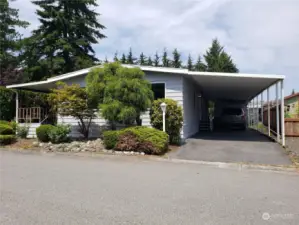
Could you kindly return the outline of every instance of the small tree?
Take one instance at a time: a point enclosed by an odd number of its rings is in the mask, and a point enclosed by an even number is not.
[[[182,66],[181,55],[176,48],[175,48],[172,54],[173,54],[173,56],[172,67],[176,68],[180,68]]]
[[[127,64],[135,64],[136,63],[136,59],[137,58],[133,57],[132,48],[130,48],[129,51],[127,58]]]
[[[143,51],[140,55],[139,60],[139,64],[141,65],[145,65],[146,63],[146,58],[144,54],[143,55]]]
[[[193,70],[193,63],[191,55],[189,53],[187,63],[187,68],[189,71]]]
[[[126,64],[127,62],[125,54],[122,54],[121,62],[122,64]]]
[[[149,56],[147,61],[147,65],[150,66],[154,65],[153,64],[151,57]]]
[[[89,137],[89,130],[92,120],[95,116],[94,108],[93,110],[89,105],[88,96],[86,90],[82,88],[77,84],[68,85],[64,83],[60,82],[56,84],[58,85],[57,89],[52,89],[52,93],[49,96],[49,100],[53,105],[54,109],[56,109],[59,114],[63,116],[71,116],[78,119],[79,131],[86,139]]]
[[[154,66],[157,67],[159,66],[159,62],[160,58],[158,54],[158,52],[156,52],[154,62]]]
[[[202,62],[201,57],[199,54],[196,64],[194,65],[194,69],[197,71],[206,71],[206,65]]]
[[[165,67],[169,67],[169,61],[167,51],[165,47],[164,49],[162,59],[162,66]]]

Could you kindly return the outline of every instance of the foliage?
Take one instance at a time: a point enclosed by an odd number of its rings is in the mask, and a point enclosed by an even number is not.
[[[71,131],[71,129],[69,125],[64,125],[60,124],[56,126],[49,130],[48,134],[49,138],[52,143],[62,143],[70,141],[68,136]]]
[[[129,64],[135,64],[136,60],[137,59],[133,57],[132,48],[131,49],[130,47],[129,52],[127,56],[127,60],[126,63]]]
[[[106,148],[107,149],[114,149],[114,148],[116,145],[118,141],[119,131],[107,131],[103,132],[103,141]]]
[[[107,149],[113,149],[121,151],[131,151],[144,152],[148,154],[154,154],[159,155],[165,153],[168,149],[168,135],[165,133],[156,129],[140,126],[136,126],[138,127],[133,127],[127,128],[117,131],[108,131],[104,132],[104,144]]]
[[[0,135],[0,145],[7,145],[13,143],[16,139],[15,135],[11,134],[9,135]]]
[[[193,69],[193,63],[191,55],[189,53],[187,63],[187,69],[190,71],[194,70]]]
[[[22,138],[23,139],[27,138],[27,136],[29,132],[29,126],[27,125],[23,126],[17,126],[17,132],[16,132],[18,137]]]
[[[15,95],[13,91],[0,86],[0,119],[3,120],[11,120],[14,118],[15,112],[15,104],[12,103],[14,103]]]
[[[45,125],[42,125],[37,128],[36,129],[36,134],[39,141],[44,142],[49,142],[50,138],[49,137],[49,132],[55,127],[52,125],[48,125],[49,124]]]
[[[138,61],[140,65],[145,65],[146,63],[146,58],[144,54],[143,55],[143,51],[140,55],[139,60],[140,61]]]
[[[178,106],[177,102],[171,99],[158,99],[153,102],[150,112],[151,125],[155,128],[161,130],[163,129],[163,120],[162,111],[160,106],[163,101],[167,104],[166,110],[165,121],[166,122],[165,126],[166,132],[169,136],[171,145],[172,144],[179,144],[180,142],[180,131],[182,127],[183,123],[183,118],[182,107]]]
[[[153,62],[150,56],[149,56],[147,61],[147,65],[150,66],[154,65],[153,64]]]
[[[20,58],[19,56],[22,42],[21,41],[22,36],[18,31],[19,28],[25,28],[30,24],[26,22],[19,19],[18,10],[10,7],[8,0],[0,0],[0,44],[1,48],[0,55],[0,85],[5,85],[15,83],[22,81],[22,77],[20,72],[18,68],[20,64]]]
[[[141,113],[147,110],[150,106],[153,99],[153,94],[150,83],[144,79],[144,73],[138,68],[124,68],[119,65],[118,69],[116,70],[114,75],[107,73],[104,76],[107,81],[108,81],[105,86],[103,103],[99,105],[101,110],[101,115],[112,124],[119,123],[124,123],[128,125],[134,124],[135,119],[138,125],[140,122],[140,117]]]
[[[127,60],[125,54],[122,54],[121,61],[122,64],[126,64]]]
[[[118,52],[116,52],[113,59],[115,61],[113,62],[118,62],[119,61],[118,56]]]
[[[199,55],[195,65],[194,64],[194,69],[197,71],[206,71],[207,67],[206,69],[207,66],[202,62],[200,55]]]
[[[14,134],[13,128],[9,125],[4,124],[0,124],[0,135],[7,135]]]
[[[150,128],[142,126],[138,126],[136,127],[132,127],[124,129],[119,131],[119,136],[118,140],[125,140],[123,139],[119,138],[124,136],[131,135],[135,136],[139,144],[138,148],[133,151],[142,151],[148,154],[154,154],[159,155],[165,153],[168,149],[168,136],[166,133],[153,128]],[[118,141],[117,146],[120,147],[121,142]]]
[[[89,103],[88,99],[88,95],[85,89],[82,88],[77,84],[68,85],[61,82],[56,85],[58,85],[58,89],[53,89],[51,94],[49,96],[49,100],[60,115],[65,116],[70,116],[74,117],[78,119],[79,131],[86,139],[89,137],[89,130],[92,120],[95,116],[95,112]]]
[[[156,67],[160,66],[160,58],[157,52],[156,52],[153,64],[154,64],[155,68]]]
[[[99,15],[95,10],[91,9],[97,6],[96,0],[71,1],[53,0],[46,1],[44,0],[35,0],[31,2],[39,7],[36,12],[41,23],[39,27],[33,31],[33,35],[28,39],[29,45],[25,53],[29,53],[27,60],[32,61],[31,56],[37,61],[34,64],[35,70],[41,72],[43,69],[47,76],[52,76],[55,74],[60,74],[73,71],[93,65],[93,64],[99,60],[95,57],[95,53],[92,45],[98,43],[98,39],[106,38],[101,32],[105,27],[99,23],[98,19]],[[34,55],[29,54],[34,51]]]
[[[167,51],[165,47],[164,49],[162,59],[162,66],[165,67],[169,67],[170,66],[169,63],[170,65],[169,61]]]
[[[176,48],[175,48],[173,52],[171,53],[173,54],[172,67],[177,68],[181,68],[182,64],[181,57],[181,55]]]
[[[205,60],[207,64],[207,71],[212,72],[222,72],[237,73],[238,71],[237,67],[236,66],[233,62],[231,58],[224,50],[217,39],[212,40],[212,45],[208,50],[204,56]]]

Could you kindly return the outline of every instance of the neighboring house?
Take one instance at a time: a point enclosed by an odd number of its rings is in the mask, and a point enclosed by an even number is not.
[[[167,98],[175,100],[183,109],[183,114],[184,120],[181,135],[183,139],[187,138],[199,132],[201,124],[205,123],[209,121],[208,104],[208,100],[214,101],[220,99],[227,99],[241,101],[246,106],[249,101],[257,95],[275,83],[283,80],[285,76],[277,75],[243,74],[200,72],[189,71],[186,69],[168,68],[130,65],[122,65],[126,67],[139,67],[145,74],[145,78],[151,82],[155,98]],[[85,78],[89,71],[95,67],[89,68],[50,78],[45,81],[36,82],[6,86],[7,88],[33,90],[31,91],[48,92],[54,87],[57,81],[62,81],[68,84],[76,83],[85,88]],[[30,117],[31,125],[30,136],[35,136],[35,128],[44,122],[44,114],[42,113],[42,109],[17,109],[16,118],[19,121],[25,121],[29,111]],[[65,117],[57,115],[57,119],[58,123],[72,124],[72,136],[77,136],[80,134],[75,130],[78,125],[76,119],[69,117]],[[99,136],[100,132],[99,128],[104,127],[107,123],[103,118],[99,117],[93,120],[93,125],[91,131],[91,136],[95,137]],[[145,112],[142,116],[142,125],[151,127],[150,122],[149,112]],[[16,101],[17,107],[18,108],[18,101]]]
[[[285,106],[286,114],[291,118],[299,118],[299,92],[296,93],[285,97]]]

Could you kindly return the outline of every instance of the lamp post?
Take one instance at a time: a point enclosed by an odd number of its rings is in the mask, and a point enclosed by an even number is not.
[[[162,102],[160,106],[163,114],[163,131],[165,132],[166,131],[165,126],[165,116],[167,104],[164,102],[163,103]]]

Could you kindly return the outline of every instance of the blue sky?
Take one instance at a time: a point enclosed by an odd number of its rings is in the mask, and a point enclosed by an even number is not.
[[[281,74],[286,76],[286,95],[290,93],[293,88],[299,92],[299,31],[298,27],[299,21],[299,0],[177,0],[98,0],[99,6],[96,10],[101,14],[99,21],[108,28],[102,32],[108,37],[100,41],[94,48],[98,57],[104,59],[106,56],[111,59],[116,51],[120,53],[126,53],[131,46],[136,56],[142,51],[147,55],[154,55],[156,51],[161,52],[165,47],[171,51],[176,47],[185,56],[190,53],[195,59],[199,53],[201,56],[210,45],[213,38],[217,37],[226,51],[230,53],[241,72],[249,73]],[[19,9],[20,17],[32,23],[27,29],[20,31],[26,36],[39,25],[35,12],[36,8],[29,0],[17,0],[11,5]]]

